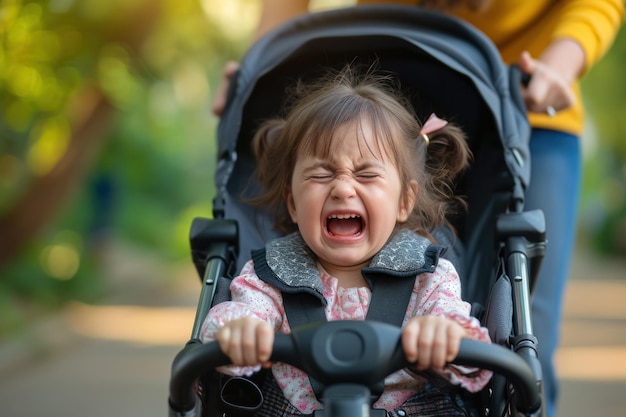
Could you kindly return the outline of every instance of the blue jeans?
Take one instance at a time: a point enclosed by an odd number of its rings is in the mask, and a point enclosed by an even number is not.
[[[543,209],[546,220],[547,248],[532,296],[533,330],[539,341],[539,358],[542,365],[546,397],[546,409],[548,417],[554,417],[558,392],[558,384],[553,364],[553,357],[559,341],[563,296],[565,291],[576,234],[577,211],[581,178],[581,154],[579,137],[558,131],[539,129],[533,129],[530,142],[531,158],[531,183],[526,195],[525,209]]]

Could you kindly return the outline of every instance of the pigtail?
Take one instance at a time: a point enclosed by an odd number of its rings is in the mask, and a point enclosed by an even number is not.
[[[244,199],[249,203],[262,211],[269,218],[273,218],[273,228],[281,233],[288,234],[298,229],[292,222],[285,204],[286,198],[286,190],[288,190],[296,151],[290,148],[290,141],[286,140],[284,119],[277,118],[268,120],[262,123],[252,140],[252,149],[257,162],[255,177],[261,187],[261,193],[254,192],[252,197]]]
[[[252,139],[252,150],[257,162],[257,178],[263,186],[267,187],[268,181],[271,181],[271,174],[276,171],[273,167],[275,162],[276,154],[273,148],[276,145],[277,139],[285,123],[283,119],[271,119],[262,124]]]
[[[459,127],[453,124],[449,124],[436,131],[429,134],[429,143],[427,147],[426,164],[426,169],[433,175],[433,181],[440,183],[447,189],[459,175],[463,173],[469,166],[472,157],[465,134]]]
[[[472,156],[464,133],[459,127],[453,124],[449,124],[430,134],[430,142],[426,149],[425,170],[430,178],[431,190],[436,201],[434,205],[438,207],[439,214],[444,216],[446,226],[451,227],[447,219],[466,209],[467,204],[463,197],[456,194],[456,181],[463,172],[469,167]]]
[[[464,133],[457,125],[440,120],[442,124],[426,134],[422,131],[416,141],[419,145],[417,151],[421,159],[422,173],[417,177],[423,179],[419,183],[419,190],[416,200],[414,221],[415,231],[432,238],[432,232],[440,226],[444,226],[454,231],[450,219],[467,209],[467,204],[463,197],[456,194],[456,182],[464,171],[469,167],[472,156]]]

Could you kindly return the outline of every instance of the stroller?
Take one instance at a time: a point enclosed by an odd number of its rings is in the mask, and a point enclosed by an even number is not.
[[[253,415],[263,394],[254,388],[224,393],[225,384],[248,386],[243,377],[226,380],[213,369],[231,363],[215,343],[202,344],[199,339],[201,325],[210,307],[229,298],[229,282],[249,257],[250,251],[263,246],[265,240],[277,236],[271,229],[272,221],[246,204],[241,195],[252,196],[260,189],[251,179],[256,164],[249,145],[259,123],[275,115],[283,103],[281,93],[294,81],[314,77],[329,67],[341,68],[345,63],[378,63],[379,69],[397,74],[403,86],[416,91],[415,111],[421,119],[433,112],[460,125],[467,135],[475,160],[459,182],[455,191],[467,197],[469,212],[452,220],[459,237],[450,258],[462,277],[463,299],[472,304],[472,312],[489,330],[493,345],[463,339],[455,364],[494,370],[492,381],[476,396],[483,416],[541,415],[542,377],[537,355],[538,343],[533,335],[529,296],[545,249],[545,224],[542,211],[524,212],[524,191],[530,178],[528,141],[530,130],[519,91],[523,78],[518,68],[505,66],[493,44],[474,28],[449,16],[415,7],[369,5],[316,13],[296,18],[266,35],[251,47],[232,80],[225,109],[218,128],[219,150],[215,181],[217,191],[211,219],[195,218],[190,231],[192,258],[203,283],[190,340],[173,361],[169,397],[169,416]],[[408,366],[400,346],[400,328],[392,324],[369,321],[338,321],[308,324],[305,311],[299,327],[292,324],[292,334],[276,336],[272,358],[298,367],[324,385],[324,410],[315,414],[331,417],[382,415],[386,411],[371,409],[373,391],[386,375]]]

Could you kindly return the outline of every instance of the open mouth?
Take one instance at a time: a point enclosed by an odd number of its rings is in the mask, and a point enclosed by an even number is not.
[[[361,216],[354,214],[332,214],[326,220],[326,228],[329,234],[335,236],[356,236],[362,233],[364,224]]]

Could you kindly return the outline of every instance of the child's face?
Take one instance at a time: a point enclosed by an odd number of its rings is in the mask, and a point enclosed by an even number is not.
[[[409,199],[405,198],[398,171],[390,157],[382,153],[368,122],[358,126],[353,122],[341,127],[335,134],[329,158],[321,159],[312,155],[300,155],[295,165],[287,202],[289,212],[307,244],[317,256],[318,260],[327,272],[335,276],[341,275],[341,271],[354,271],[366,266],[387,241],[398,222],[405,221],[413,207],[417,185],[407,186]]]

